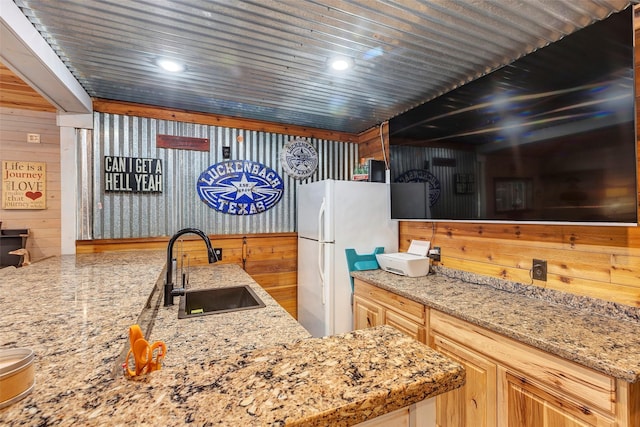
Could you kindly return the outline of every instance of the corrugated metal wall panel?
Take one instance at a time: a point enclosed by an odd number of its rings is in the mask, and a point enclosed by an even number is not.
[[[102,113],[95,113],[92,162],[79,164],[79,170],[92,169],[93,202],[89,214],[93,216],[93,239],[164,236],[171,235],[183,227],[197,227],[210,234],[246,234],[296,231],[296,180],[286,174],[280,164],[279,155],[284,144],[296,137],[280,134]],[[210,208],[200,200],[196,192],[196,181],[199,175],[211,165],[222,161],[222,149],[225,145],[231,147],[231,159],[256,161],[274,169],[283,179],[285,192],[279,203],[267,212],[254,215],[238,216],[221,213]],[[104,156],[116,156],[161,159],[163,164],[163,193],[104,192]],[[348,180],[358,159],[357,144],[315,139],[308,140],[318,150],[319,162],[317,172],[302,182],[308,182],[324,179]],[[156,148],[156,136],[159,134],[204,138],[210,139],[210,152]]]
[[[93,203],[93,187],[92,183],[93,173],[93,168],[92,131],[88,129],[76,129],[76,157],[78,164],[76,180],[77,192],[77,205],[79,213],[76,220],[76,233],[77,239],[82,240],[93,239],[93,211],[91,207]]]

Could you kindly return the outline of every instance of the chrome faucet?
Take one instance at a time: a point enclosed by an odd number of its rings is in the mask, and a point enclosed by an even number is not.
[[[186,292],[184,288],[174,288],[172,276],[173,274],[173,262],[172,257],[174,242],[181,236],[188,233],[195,234],[204,240],[207,248],[208,260],[209,263],[213,263],[219,261],[214,251],[209,238],[205,233],[198,229],[192,228],[186,228],[181,230],[180,230],[172,236],[168,243],[167,251],[166,276],[164,286],[164,306],[168,306],[173,305],[173,297],[177,295],[182,295]]]

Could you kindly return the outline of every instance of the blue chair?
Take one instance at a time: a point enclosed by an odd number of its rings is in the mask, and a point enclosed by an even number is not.
[[[356,253],[355,249],[345,249],[346,256],[349,273],[353,271],[361,271],[378,269],[379,265],[376,258],[376,254],[384,253],[384,247],[376,247],[373,253],[369,254],[363,254],[361,255]],[[352,294],[354,290],[354,279],[350,275]]]

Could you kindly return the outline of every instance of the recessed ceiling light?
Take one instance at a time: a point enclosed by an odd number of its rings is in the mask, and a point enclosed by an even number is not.
[[[342,56],[338,56],[329,59],[329,65],[332,70],[339,71],[344,71],[353,67],[354,63],[352,58]]]
[[[184,71],[186,67],[182,64],[172,60],[161,58],[156,61],[156,64],[160,67],[166,71],[173,72],[175,73]]]

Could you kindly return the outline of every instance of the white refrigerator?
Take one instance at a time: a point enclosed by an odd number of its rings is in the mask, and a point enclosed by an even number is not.
[[[372,253],[376,247],[383,246],[385,252],[398,252],[398,222],[390,220],[389,184],[381,183],[350,181],[324,180],[297,186],[298,268],[298,321],[316,338],[351,331],[353,327],[352,304],[352,288],[344,249],[353,248],[359,254]]]

